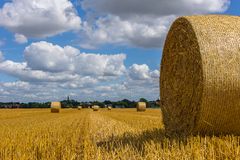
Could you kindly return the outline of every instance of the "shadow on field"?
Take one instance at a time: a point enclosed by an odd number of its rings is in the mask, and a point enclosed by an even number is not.
[[[121,148],[129,146],[134,148],[135,149],[140,153],[144,153],[145,148],[145,144],[153,142],[157,144],[160,144],[161,147],[164,148],[167,146],[165,145],[169,145],[174,142],[179,142],[183,144],[186,142],[186,139],[178,138],[169,138],[169,137],[165,135],[165,133],[163,129],[159,129],[155,128],[157,129],[147,130],[145,131],[140,134],[135,134],[127,132],[125,133],[121,136],[115,136],[111,137],[106,141],[102,141],[98,143],[97,142],[97,146],[105,149],[109,151],[115,151]]]

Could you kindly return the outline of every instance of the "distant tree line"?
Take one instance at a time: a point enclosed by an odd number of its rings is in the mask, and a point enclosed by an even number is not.
[[[77,108],[78,106],[82,106],[83,108],[87,108],[93,106],[93,105],[97,105],[101,107],[102,108],[106,108],[104,107],[110,106],[114,108],[135,108],[137,102],[135,101],[131,101],[127,99],[124,99],[120,101],[114,101],[106,100],[102,102],[98,101],[81,102],[71,99],[70,100],[68,96],[67,100],[65,100],[61,101],[62,107],[63,108]],[[0,102],[0,108],[49,108],[51,102],[43,102],[45,103],[35,102],[22,103],[16,102],[8,102],[6,103]],[[149,101],[144,98],[140,98],[139,101],[142,102],[146,102],[148,108],[159,108],[159,105],[155,103],[157,102],[155,101]]]

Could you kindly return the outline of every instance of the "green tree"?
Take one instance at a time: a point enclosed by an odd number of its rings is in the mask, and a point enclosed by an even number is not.
[[[144,99],[146,98],[141,98],[140,97],[139,102],[144,102],[148,103],[148,100]]]

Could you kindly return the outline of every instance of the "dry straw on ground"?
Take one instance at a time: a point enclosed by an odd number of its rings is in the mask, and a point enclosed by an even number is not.
[[[184,135],[201,133],[202,134],[240,134],[240,17],[219,15],[208,15],[206,16],[188,16],[178,18],[172,25],[166,39],[161,66],[160,85],[160,89],[161,103],[164,116],[165,129],[168,134],[184,134]]]
[[[93,105],[92,107],[93,111],[98,111],[100,107],[96,105]]]
[[[59,102],[51,102],[51,113],[59,113],[61,108],[61,103]]]
[[[146,111],[146,103],[144,102],[137,102],[136,109],[137,107],[137,111],[142,111],[142,112]]]

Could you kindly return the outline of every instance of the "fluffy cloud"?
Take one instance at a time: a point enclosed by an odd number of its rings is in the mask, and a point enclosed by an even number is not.
[[[85,75],[89,75],[106,76],[117,76],[122,75],[125,71],[125,67],[123,61],[125,60],[126,56],[125,54],[108,55],[92,54],[88,54],[82,53],[84,54],[81,54],[76,57],[75,66],[76,73],[77,73]]]
[[[64,94],[63,90],[57,88],[57,85],[52,83],[50,84],[45,83],[39,84],[34,84],[27,82],[21,81],[18,81],[14,82],[0,82],[0,99],[1,99],[7,102],[10,101],[19,101],[23,102],[36,101],[44,101],[44,102],[48,101],[59,100],[64,98],[67,94]]]
[[[128,72],[127,79],[123,84],[126,89],[124,94],[127,94],[131,96],[131,99],[138,99],[141,97],[145,97],[149,99],[155,99],[159,98],[159,70],[150,70],[149,66],[145,64],[133,64],[133,65],[129,67]]]
[[[7,101],[39,101],[60,100],[64,98],[68,95],[72,95],[72,98],[80,100],[103,100],[108,99],[115,100],[119,100],[125,97],[136,100],[141,97],[152,98],[158,97],[158,83],[159,71],[150,69],[146,64],[134,64],[128,68],[125,67],[124,62],[126,55],[122,54],[108,55],[85,53],[81,53],[78,49],[68,46],[63,47],[42,41],[43,42],[33,43],[30,46],[26,47],[24,53],[25,61],[21,62],[15,62],[11,60],[4,60],[2,55],[2,60],[0,63],[0,73],[12,76],[19,80],[15,82],[0,82],[0,99]],[[47,56],[50,54],[54,54],[51,56]],[[133,93],[135,90],[137,94]]]
[[[81,45],[81,47],[89,48],[93,48],[96,46],[106,43],[110,43],[126,45],[138,46],[146,48],[157,48],[162,45],[164,40],[164,36],[168,30],[168,26],[169,26],[171,21],[176,17],[174,16],[169,16],[158,18],[153,19],[146,17],[141,17],[130,20],[121,20],[119,16],[108,15],[110,16],[100,17],[96,22],[96,23],[93,27],[87,23],[84,22],[82,36],[87,37]]]
[[[18,63],[20,62],[15,62],[8,60],[4,61],[3,60],[0,64],[0,72],[19,78],[20,80],[36,82],[36,81],[47,82],[61,82],[73,80],[79,77],[77,76],[79,75],[69,74],[67,75],[69,76],[64,76],[68,73],[60,72],[62,73],[52,73],[46,72],[39,70],[33,70],[28,67],[26,62]]]
[[[19,34],[15,34],[15,41],[20,44],[27,43],[28,41],[28,39],[23,35]]]
[[[20,89],[21,90],[29,90],[30,88],[30,84],[27,82],[19,81],[15,81],[17,82],[9,82],[1,83],[0,86],[6,88],[6,89],[10,89],[14,88],[18,90]]]
[[[4,4],[4,5],[0,11],[0,25],[15,33],[21,34],[26,37],[35,37],[39,38],[51,36],[67,31],[72,30],[77,30],[80,28],[81,20],[77,14],[72,3],[68,0],[40,0],[42,1],[36,0],[13,0],[12,2],[8,2]]]
[[[24,56],[29,67],[34,70],[39,70],[53,72],[60,72],[67,71],[73,69],[71,66],[71,62],[72,62],[74,57],[79,51],[73,47],[67,46],[63,48],[57,45],[53,45],[52,43],[48,43],[44,41],[36,43],[34,43],[27,47],[26,48],[24,52]]]
[[[25,48],[24,55],[26,60],[27,66],[34,70],[40,70],[48,72],[68,72],[86,76],[88,75],[99,76],[117,76],[123,74],[125,71],[124,61],[126,58],[126,54],[121,54],[107,55],[87,53],[82,53],[77,49],[70,46],[61,47],[57,45],[54,45],[50,43],[42,41],[43,42],[34,43],[29,46]]]
[[[184,15],[201,14],[223,12],[229,7],[230,0],[208,0],[210,1],[196,0],[189,1],[187,0],[174,1],[158,0],[142,0],[140,3],[139,0],[85,0],[81,3],[83,8],[87,13],[89,18],[91,17],[89,21],[83,23],[83,31],[81,35],[85,37],[82,39],[81,46],[87,48],[93,48],[99,45],[109,43],[128,45],[147,48],[161,48],[169,27],[173,20],[178,16]],[[91,19],[97,19],[94,21]]]
[[[9,60],[4,61],[1,52],[0,55],[0,72],[16,77],[23,81],[34,82],[69,82],[69,84],[63,84],[63,86],[68,86],[72,88],[78,88],[84,85],[95,83],[99,80],[104,81],[116,77],[120,76],[124,74],[126,70],[124,63],[126,56],[125,54],[119,54],[107,55],[88,53],[82,53],[77,49],[70,46],[61,47],[48,42],[42,41],[43,42],[33,43],[30,46],[26,47],[24,52],[25,62],[16,62]]]
[[[99,81],[99,80],[94,77],[88,76],[84,76],[86,77],[78,77],[80,78],[73,80],[75,81],[70,81],[63,83],[59,84],[59,86],[65,89],[77,89],[92,88],[93,88],[95,84],[96,86]]]
[[[128,73],[129,77],[133,80],[142,80],[157,79],[159,78],[159,72],[158,70],[150,71],[149,67],[147,66],[149,65],[144,64],[140,65],[136,64],[134,64],[129,68]]]
[[[18,81],[20,82],[4,82],[6,83],[0,82],[0,99],[6,101],[6,102],[9,101],[17,101],[17,98],[19,98],[21,94],[23,95],[23,92],[27,92],[27,91],[29,88],[29,84],[26,82],[22,82]],[[18,93],[21,92],[22,92],[22,93]]]

